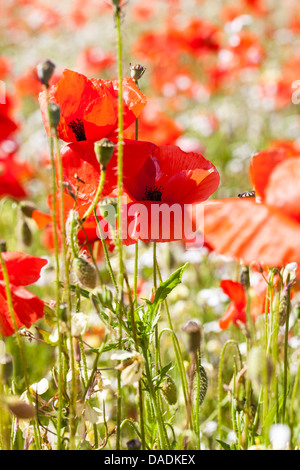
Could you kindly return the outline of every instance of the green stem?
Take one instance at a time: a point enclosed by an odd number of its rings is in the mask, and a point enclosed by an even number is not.
[[[59,184],[60,202],[61,226],[62,249],[64,268],[64,272],[65,280],[64,287],[66,294],[67,306],[68,334],[70,350],[70,362],[72,374],[71,385],[70,410],[70,449],[75,450],[76,416],[76,403],[77,399],[76,382],[75,355],[73,345],[73,339],[71,333],[71,326],[72,304],[70,286],[70,280],[69,265],[66,241],[65,215],[64,200],[63,171],[62,161],[57,134],[55,131],[54,139],[56,152],[58,163]]]
[[[169,327],[172,332],[172,340],[177,364],[180,376],[181,383],[185,402],[186,409],[188,410],[188,385],[181,349],[178,341],[176,335],[172,322],[168,304],[167,300],[165,299],[164,304],[167,315],[168,323]],[[162,282],[162,278],[159,266],[156,261],[156,266],[160,282]]]
[[[166,450],[166,445],[169,450],[170,446],[167,440],[166,441],[167,435],[165,429],[163,420],[158,402],[153,384],[149,363],[148,358],[147,349],[143,348],[143,353],[145,361],[145,366],[148,388],[154,409],[155,415],[157,421],[159,438],[160,448],[162,450]]]
[[[291,288],[287,287],[287,305],[286,316],[285,331],[284,352],[284,386],[283,395],[282,416],[282,423],[285,423],[286,404],[287,396],[287,385],[288,363],[288,343],[289,325],[291,297],[290,289]],[[288,278],[287,283],[288,285],[289,279],[289,278]]]
[[[63,379],[62,368],[62,338],[60,330],[60,320],[61,322],[60,313],[60,274],[59,251],[58,230],[57,215],[56,192],[57,192],[56,175],[53,139],[50,133],[49,141],[49,145],[51,164],[52,195],[52,217],[53,223],[54,243],[55,253],[56,275],[56,324],[58,335],[58,406],[56,430],[57,434],[57,450],[61,450],[61,440],[62,418],[63,402],[62,383]],[[48,118],[50,131],[51,132],[52,126],[51,115],[49,107],[49,91],[47,86],[46,89]]]
[[[122,326],[123,304],[123,297],[124,269],[123,260],[122,237],[122,197],[123,175],[123,133],[124,127],[123,104],[123,81],[122,58],[121,16],[121,8],[117,5],[115,8],[115,16],[117,35],[117,62],[119,86],[118,101],[118,171],[118,240],[119,262],[119,280],[118,278],[119,288],[119,349],[122,350]],[[121,377],[121,371],[118,371],[117,404],[117,430],[116,447],[119,451],[121,447],[121,435],[120,431],[122,398]]]
[[[102,168],[101,173],[99,183],[94,200],[90,206],[87,210],[83,217],[82,221],[84,224],[84,222],[92,213],[96,207],[97,204],[100,196],[103,190],[104,185],[106,176],[106,170]]]
[[[108,268],[112,283],[116,291],[116,292],[118,296],[119,290],[118,285],[112,268],[107,248],[103,235],[103,234],[100,222],[97,214],[95,208],[94,211],[94,215],[96,220],[97,226],[101,241],[106,261],[106,262]]]

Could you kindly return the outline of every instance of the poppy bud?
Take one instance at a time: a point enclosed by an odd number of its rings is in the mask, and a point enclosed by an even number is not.
[[[6,383],[11,376],[13,371],[13,360],[12,356],[6,354],[2,357],[0,357],[0,366],[2,366],[2,371],[3,377],[2,377],[5,383]]]
[[[161,390],[163,395],[165,399],[169,405],[173,405],[176,404],[177,400],[177,389],[176,385],[174,381],[171,377],[167,375],[164,381],[163,381]]]
[[[244,266],[241,271],[240,276],[240,281],[244,288],[248,289],[250,286],[250,279],[249,268],[248,266]]]
[[[104,138],[94,144],[94,148],[97,160],[98,161],[100,165],[102,170],[106,170],[107,165],[111,159],[113,154],[114,148],[115,146],[113,142],[106,138]]]
[[[60,316],[60,317],[63,322],[67,322],[67,303],[65,302],[61,302],[59,306]]]
[[[137,83],[141,77],[142,77],[146,70],[146,68],[140,64],[130,64],[130,66],[131,78]]]
[[[296,317],[299,321],[300,319],[300,302],[296,302],[298,303],[295,305],[295,311]]]
[[[9,397],[6,402],[6,404],[8,408],[17,418],[22,419],[28,420],[32,419],[35,415],[35,408],[30,404],[16,397]]]
[[[128,441],[126,445],[127,445],[127,449],[130,450],[140,450],[141,448],[141,442],[137,439],[133,439],[129,441]]]
[[[55,130],[56,130],[59,124],[60,120],[60,106],[53,102],[50,102],[49,105],[49,111],[51,123],[51,128]]]
[[[47,87],[49,87],[49,82],[53,74],[55,68],[55,64],[50,60],[49,59],[45,59],[37,65],[37,74],[39,79],[41,83]]]
[[[74,271],[76,277],[79,283],[83,286],[88,288],[93,289],[96,287],[96,272],[95,268],[90,262],[85,259],[81,257],[77,258],[75,258],[73,263]]]
[[[111,0],[113,5],[117,8],[119,8],[120,4],[122,0]]]
[[[201,406],[203,403],[207,392],[208,386],[208,379],[207,374],[203,366],[201,364],[199,368],[200,382],[200,387],[199,400],[199,404],[197,405]]]
[[[22,212],[22,213],[25,217],[32,218],[32,215],[35,210],[37,210],[36,206],[31,202],[29,201],[22,201],[19,206]]]
[[[7,244],[5,240],[0,240],[0,252],[3,253],[7,251]]]
[[[182,327],[182,331],[186,332],[189,336],[189,340],[188,347],[189,352],[195,353],[200,349],[201,337],[201,326],[200,322],[196,319],[194,320],[190,320]]]
[[[21,239],[23,244],[27,247],[31,246],[33,238],[32,235],[32,233],[26,221],[24,220],[22,221],[21,230]]]
[[[288,293],[286,289],[284,289],[283,292],[283,294],[280,299],[279,310],[279,322],[280,326],[282,326],[286,323],[286,319],[288,307],[289,299]]]

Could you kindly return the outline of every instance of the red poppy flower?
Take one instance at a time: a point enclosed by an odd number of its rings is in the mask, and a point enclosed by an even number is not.
[[[2,255],[6,265],[10,282],[10,286],[14,311],[18,329],[24,326],[28,328],[44,315],[44,302],[27,290],[22,287],[35,283],[39,279],[41,270],[48,262],[44,259],[17,252],[5,252]],[[6,296],[5,285],[1,268],[0,269],[0,331],[3,336],[9,336],[15,333],[13,321],[10,315]]]
[[[52,214],[47,214],[35,209],[32,214],[33,219],[36,223],[39,230],[45,229],[43,235],[43,244],[50,250],[54,250],[54,230]],[[99,241],[99,237],[96,220],[92,214],[83,224],[82,229],[79,230],[78,235],[78,241],[80,246],[94,243],[95,241]],[[72,197],[66,193],[64,195],[64,208],[65,212],[64,217],[64,225],[66,222],[71,210],[76,210],[79,216],[82,218],[89,206],[89,204],[83,205],[75,204],[73,197]],[[61,226],[62,222],[61,218],[59,201],[60,193],[57,193],[57,214],[58,236],[59,246],[61,246]],[[99,212],[97,213],[104,235],[109,230],[108,225]],[[110,251],[114,250],[114,244],[111,236],[106,239]],[[53,210],[52,195],[48,199],[48,203],[51,213]]]
[[[0,103],[0,142],[6,139],[18,129],[18,125],[15,121],[12,116],[12,100],[10,96],[6,95],[5,97],[5,101],[4,103]]]
[[[15,155],[6,153],[0,148],[0,196],[10,196],[17,199],[22,198],[26,196],[26,192],[23,186],[23,182],[33,175],[33,171],[29,164],[26,162],[19,161]],[[14,145],[10,141],[10,144]]]
[[[187,27],[184,29],[182,33],[186,49],[190,52],[194,54],[199,55],[210,52],[217,52],[220,48],[220,32],[219,28],[215,25],[209,22],[202,19],[197,18],[191,20]]]
[[[137,236],[137,228],[134,224],[134,220],[138,218],[138,211],[135,211],[136,203],[141,204],[151,218],[151,206],[159,204],[170,208],[174,204],[179,204],[182,217],[185,217],[184,206],[204,201],[217,189],[219,182],[219,174],[213,165],[200,154],[183,152],[177,146],[157,146],[149,142],[130,140],[125,140],[123,156],[123,188],[128,204],[124,204],[124,226],[128,228],[128,232],[124,233],[123,243],[134,242],[138,238],[149,241],[149,237]],[[69,183],[77,199],[79,205],[87,207],[94,199],[100,177],[100,167],[94,152],[93,144],[89,142],[79,142],[65,146],[62,150],[62,159],[64,171],[64,180]],[[107,167],[106,180],[101,197],[117,195],[117,153],[116,149]],[[161,233],[154,238],[160,241],[169,241],[176,238],[174,234],[174,220],[170,227],[171,233],[165,240]]]
[[[62,77],[58,83],[50,88],[49,93],[50,100],[58,104],[61,110],[61,119],[58,128],[58,136],[63,140],[68,142],[83,141],[96,141],[104,137],[116,134],[118,125],[118,90],[119,86],[118,81],[113,81],[98,79],[93,79],[89,80],[83,75],[73,71],[65,69]],[[143,109],[146,104],[146,100],[144,96],[131,78],[124,78],[123,82],[124,104],[124,128],[126,128],[133,122]],[[47,116],[47,106],[46,93],[45,91],[40,94],[39,99],[44,125],[49,135],[49,126]]]
[[[144,150],[144,163],[138,167],[133,165],[127,167],[124,173],[124,191],[132,201],[126,206],[125,219],[128,215],[126,227],[129,238],[134,240],[139,239],[146,241],[155,240],[160,242],[185,239],[189,237],[193,231],[193,226],[188,228],[188,234],[184,233],[190,221],[186,208],[206,200],[217,188],[219,184],[219,175],[214,165],[199,154],[185,152],[173,145],[159,147],[153,144],[143,142]],[[135,142],[129,142],[124,149],[132,155],[136,154],[136,160],[140,159],[140,149]]]
[[[234,258],[241,258],[246,265],[254,261],[263,263],[268,266],[282,266],[292,262],[300,262],[300,248],[297,242],[300,238],[300,214],[299,195],[300,158],[294,157],[288,158],[285,152],[271,151],[269,152],[262,152],[253,157],[250,168],[251,179],[258,196],[257,200],[250,198],[234,198],[212,202],[205,207],[204,234],[206,239],[214,248],[218,252]]]
[[[4,79],[7,76],[11,69],[11,64],[9,60],[5,57],[0,57],[0,79]]]
[[[231,322],[237,325],[240,323],[246,324],[246,316],[247,300],[243,285],[241,283],[230,280],[222,280],[220,286],[231,301],[224,315],[219,323],[221,329],[227,329]],[[265,298],[267,289],[267,285],[264,279],[261,276],[253,288],[251,286],[251,314],[254,321],[264,312],[265,304]]]
[[[96,75],[111,67],[111,66],[115,64],[115,55],[109,52],[105,52],[98,48],[88,47],[81,52],[77,59],[77,65],[79,69],[84,71],[87,75]]]

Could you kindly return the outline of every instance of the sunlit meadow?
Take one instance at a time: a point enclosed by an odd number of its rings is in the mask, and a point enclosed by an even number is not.
[[[147,2],[140,0],[7,0],[1,8],[0,29],[0,450],[139,450],[156,451],[243,450],[296,450],[300,444],[300,298],[299,294],[300,240],[300,8],[298,0],[154,0]]]

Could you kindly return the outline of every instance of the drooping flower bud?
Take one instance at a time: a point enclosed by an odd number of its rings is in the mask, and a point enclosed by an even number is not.
[[[45,59],[37,65],[37,74],[39,79],[41,83],[47,87],[49,86],[49,82],[52,76],[55,69],[55,65],[51,60],[47,59]]]
[[[95,268],[89,261],[82,257],[79,257],[74,259],[73,266],[75,275],[79,283],[84,287],[91,288],[89,289],[94,289],[96,286],[96,278],[97,280],[96,272]]]
[[[23,244],[27,247],[31,246],[33,240],[32,233],[26,221],[24,220],[23,219],[21,226],[21,239]]]
[[[17,397],[8,397],[6,400],[6,404],[8,408],[17,418],[21,419],[28,420],[32,419],[35,415],[35,409],[32,405]]]
[[[250,286],[250,278],[249,267],[247,266],[243,266],[243,267],[240,274],[240,281],[242,285],[243,285],[245,289],[248,289]]]
[[[177,388],[175,383],[173,379],[168,375],[167,375],[164,381],[163,381],[161,390],[163,395],[165,399],[169,405],[173,405],[176,404],[177,400]]]
[[[111,0],[112,4],[117,8],[119,8],[122,0]]]
[[[182,327],[182,331],[186,332],[188,334],[189,338],[188,348],[189,352],[195,353],[200,349],[201,337],[201,326],[200,322],[196,319],[192,320],[190,320]]]
[[[60,106],[53,102],[50,102],[49,105],[49,111],[51,123],[51,128],[56,131],[60,121]]]
[[[38,209],[37,208],[34,203],[33,203],[29,201],[22,201],[19,206],[23,215],[26,217],[31,218],[34,211]]]
[[[7,244],[5,240],[0,240],[0,252],[3,253],[7,251]]]
[[[137,83],[141,77],[142,77],[146,70],[146,68],[140,64],[130,64],[130,66],[131,78]]]
[[[114,150],[115,144],[108,139],[104,138],[99,141],[95,142],[94,147],[95,152],[97,160],[99,163],[101,167],[101,169],[105,171],[108,164],[112,157]]]
[[[129,450],[140,450],[141,448],[141,442],[137,439],[133,439],[131,440],[126,443],[128,451]]]

